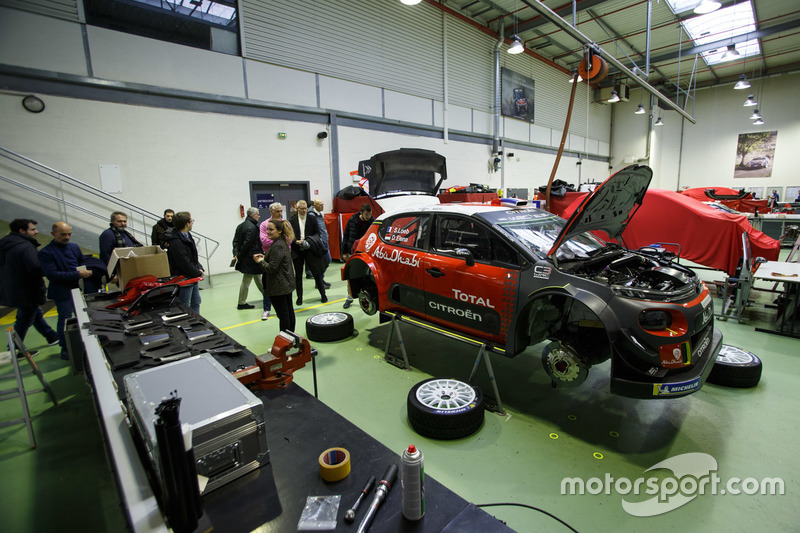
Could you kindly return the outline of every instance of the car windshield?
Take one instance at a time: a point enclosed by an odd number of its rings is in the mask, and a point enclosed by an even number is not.
[[[548,213],[539,212],[530,214],[510,212],[507,216],[497,220],[497,225],[512,238],[517,241],[539,258],[544,260],[567,222],[563,219]],[[587,232],[575,236],[561,245],[556,253],[556,258],[560,261],[567,261],[576,259],[587,258],[600,249],[605,248],[605,244]]]

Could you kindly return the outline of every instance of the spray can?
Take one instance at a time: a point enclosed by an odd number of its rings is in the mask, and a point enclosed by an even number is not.
[[[401,455],[402,464],[401,475],[402,499],[402,511],[405,518],[409,520],[418,520],[422,518],[425,512],[424,479],[424,458],[422,452],[413,445],[410,445]]]

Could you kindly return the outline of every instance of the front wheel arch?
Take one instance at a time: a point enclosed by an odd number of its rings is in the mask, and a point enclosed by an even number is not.
[[[612,353],[612,340],[608,334],[608,325],[597,313],[594,309],[572,294],[561,291],[554,291],[538,295],[528,303],[522,313],[515,335],[515,341],[522,352],[528,345],[537,344],[546,340],[567,342],[589,366],[598,364],[610,358]]]

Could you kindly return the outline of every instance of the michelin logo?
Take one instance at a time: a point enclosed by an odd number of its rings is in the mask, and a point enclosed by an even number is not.
[[[689,381],[683,382],[663,384],[653,384],[653,396],[664,396],[681,395],[698,390],[701,386],[701,378],[697,377]]]

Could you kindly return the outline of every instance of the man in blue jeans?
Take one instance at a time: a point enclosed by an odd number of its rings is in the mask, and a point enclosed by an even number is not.
[[[175,276],[182,275],[186,278],[201,278],[205,272],[199,262],[197,248],[191,233],[194,220],[189,212],[179,212],[173,218],[174,229],[167,237],[167,252],[171,275]],[[199,314],[201,300],[198,283],[180,287],[179,299],[196,313]]]
[[[45,338],[47,343],[52,345],[58,342],[58,335],[44,320],[40,305],[45,303],[45,286],[42,272],[37,253],[39,243],[36,237],[38,233],[37,222],[31,219],[14,219],[10,225],[10,234],[0,240],[0,305],[16,307],[16,319],[14,328],[20,339],[24,340],[28,329],[32,326]],[[28,350],[33,355],[39,352],[35,350]]]
[[[43,272],[50,282],[48,287],[47,296],[55,302],[58,314],[57,327],[58,340],[61,348],[61,359],[69,359],[66,342],[65,331],[65,326],[67,319],[73,317],[74,307],[71,290],[79,287],[79,280],[92,277],[92,271],[84,266],[87,258],[81,251],[78,245],[70,242],[72,231],[71,227],[66,222],[56,222],[52,228],[53,240],[39,251],[38,257]]]

